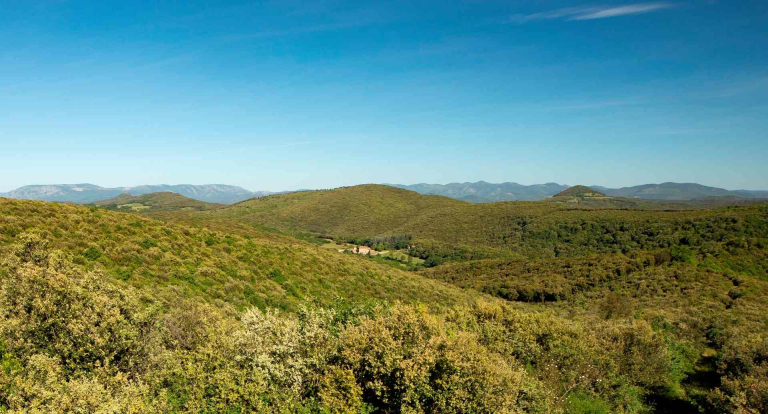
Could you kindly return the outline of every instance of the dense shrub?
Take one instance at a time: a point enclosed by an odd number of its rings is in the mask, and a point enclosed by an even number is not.
[[[370,409],[385,412],[549,412],[569,406],[568,391],[591,393],[618,408],[626,405],[614,389],[621,386],[654,387],[665,382],[670,362],[663,339],[641,323],[601,324],[590,330],[552,315],[524,313],[493,303],[436,312],[424,306],[400,304],[360,308],[343,305],[337,308],[304,307],[294,314],[249,309],[237,318],[199,301],[181,300],[162,313],[152,304],[140,304],[132,287],[117,289],[103,273],[82,271],[58,251],[48,252],[42,239],[30,234],[4,261],[0,293],[2,360],[2,404],[9,409],[103,411],[318,412],[363,412]]]
[[[221,230],[180,225],[170,225],[128,213],[121,213],[66,204],[0,199],[0,253],[19,241],[22,233],[36,234],[53,248],[71,255],[71,260],[89,270],[100,271],[141,291],[143,296],[166,303],[174,301],[180,296],[200,296],[208,302],[220,301],[221,305],[240,310],[253,306],[270,306],[295,310],[306,300],[314,300],[328,304],[337,296],[365,301],[374,298],[430,301],[437,300],[450,303],[466,301],[471,295],[397,269],[352,256],[347,256],[284,236],[225,224]],[[5,233],[6,223],[11,223],[20,231]]]
[[[0,200],[0,411],[161,412],[591,412],[643,413],[683,406],[708,412],[766,412],[768,348],[764,336],[768,303],[765,240],[766,211],[754,208],[675,214],[571,211],[548,207],[528,213],[502,206],[482,207],[480,220],[452,213],[443,234],[456,238],[437,242],[415,233],[413,253],[449,262],[415,273],[396,271],[363,258],[326,251],[308,243],[220,217],[186,225],[169,224],[128,214],[50,203]],[[480,238],[483,245],[465,249],[462,241]],[[478,231],[470,223],[496,222]],[[439,223],[447,217],[437,211],[431,218]],[[503,302],[480,294],[479,290],[508,300]]]

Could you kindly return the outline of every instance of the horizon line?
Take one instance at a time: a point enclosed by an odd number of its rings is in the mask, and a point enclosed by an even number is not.
[[[523,184],[514,181],[492,182],[481,180],[476,181],[454,181],[443,183],[438,183],[420,182],[409,184],[381,182],[382,183],[370,182],[366,182],[354,184],[320,188],[304,188],[285,190],[251,190],[239,185],[220,183],[198,184],[183,183],[175,184],[142,184],[131,186],[116,186],[112,187],[99,185],[86,182],[74,183],[39,184],[29,184],[20,186],[7,191],[0,191],[0,195],[10,193],[28,187],[59,186],[71,186],[88,185],[97,187],[106,190],[123,190],[128,191],[134,188],[141,187],[164,186],[219,186],[236,187],[251,193],[261,193],[265,192],[272,193],[306,191],[313,191],[333,189],[363,185],[381,185],[393,187],[401,186],[408,187],[423,185],[433,185],[446,186],[454,184],[476,184],[483,183],[493,185],[497,185],[512,184],[527,187],[549,185],[555,185],[569,187],[581,185],[592,188],[599,187],[612,190],[616,190],[641,186],[670,184],[683,185],[699,185],[705,187],[730,191],[768,191],[767,189],[728,188],[708,185],[695,182],[685,182],[667,181],[655,183],[646,183],[616,187],[612,187],[595,184],[586,185],[582,184],[563,184],[553,181],[543,183]]]

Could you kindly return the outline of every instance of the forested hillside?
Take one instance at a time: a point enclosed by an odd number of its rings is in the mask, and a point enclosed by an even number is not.
[[[690,243],[703,243],[725,237],[740,237],[757,232],[765,236],[764,208],[758,205],[726,208],[714,203],[715,208],[683,209],[684,204],[674,211],[665,209],[668,203],[659,203],[659,211],[642,204],[642,210],[631,208],[618,209],[612,204],[594,208],[547,202],[509,202],[482,204],[472,204],[435,196],[426,196],[385,186],[367,185],[325,191],[313,191],[274,196],[251,200],[226,208],[191,216],[200,223],[233,220],[251,225],[308,232],[328,237],[359,242],[400,235],[411,236],[415,244],[414,254],[423,258],[434,257],[441,260],[474,259],[514,255],[533,257],[575,256],[593,253],[626,252],[671,247],[690,235]]]
[[[168,192],[160,192],[146,194],[134,197],[126,193],[114,198],[94,203],[94,205],[104,207],[111,210],[118,210],[133,211],[143,213],[150,213],[181,211],[204,211],[224,207],[224,204],[211,203],[195,200],[176,193]]]
[[[768,1],[671,0],[375,1],[194,0],[172,1],[0,0],[0,277],[0,414],[768,414],[768,41]]]
[[[11,411],[150,412],[416,412],[539,413],[762,412],[768,402],[768,345],[767,208],[759,206],[685,212],[631,211],[569,209],[545,203],[470,204],[407,192],[391,202],[372,196],[358,203],[381,214],[381,224],[344,212],[350,199],[379,187],[350,189],[345,200],[329,198],[335,192],[309,193],[250,201],[224,210],[162,212],[160,221],[133,213],[64,204],[0,199],[0,408]],[[271,228],[287,217],[293,220],[286,230],[310,223],[329,231],[414,231],[413,253],[455,251],[474,243],[464,257],[444,256],[448,262],[419,272],[406,272],[361,256],[321,248],[314,239],[301,240]]]
[[[248,200],[219,211],[212,212],[200,217],[229,218],[264,226],[287,229],[297,229],[331,235],[377,235],[390,232],[429,212],[455,207],[469,207],[469,203],[439,196],[425,196],[414,192],[381,185],[362,185],[329,190],[300,192],[266,197]]]
[[[222,232],[199,227],[172,226],[134,214],[113,212],[98,208],[42,202],[0,199],[0,238],[5,250],[26,236],[45,240],[48,246],[71,255],[71,261],[87,270],[98,269],[122,283],[134,286],[153,299],[162,299],[179,295],[199,296],[208,302],[225,302],[241,309],[250,306],[296,309],[297,304],[306,301],[329,303],[335,298],[380,299],[431,301],[427,296],[449,303],[466,300],[464,293],[432,282],[431,289],[424,289],[425,284],[430,282],[414,275],[353,257],[337,254],[293,238],[252,230],[244,235]]]

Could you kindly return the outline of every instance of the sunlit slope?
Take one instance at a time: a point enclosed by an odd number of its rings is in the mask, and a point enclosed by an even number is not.
[[[605,197],[606,195],[588,187],[580,185],[578,185],[569,188],[559,193],[554,195],[553,197],[565,197],[569,196],[574,197]]]
[[[144,402],[156,412],[187,412],[215,406],[209,411],[296,412],[296,404],[282,410],[262,408],[295,398],[314,405],[316,383],[335,390],[348,383],[352,396],[380,411],[398,412],[402,389],[413,389],[426,412],[440,411],[434,395],[445,395],[446,383],[476,404],[519,394],[539,404],[535,412],[572,412],[572,406],[590,408],[579,412],[642,412],[671,407],[700,408],[704,412],[737,412],[732,402],[748,407],[760,406],[765,388],[766,264],[768,209],[757,207],[698,212],[584,211],[541,203],[496,203],[477,209],[460,204],[430,211],[400,225],[420,230],[421,238],[459,234],[462,240],[483,240],[480,235],[499,235],[510,246],[536,248],[563,256],[555,259],[489,260],[443,264],[431,270],[407,273],[374,264],[370,259],[331,251],[276,233],[266,233],[233,217],[212,218],[213,212],[184,212],[194,225],[167,224],[141,215],[64,204],[0,199],[0,299],[7,304],[3,328],[3,358],[10,370],[11,384],[56,387],[44,397],[64,395],[65,378],[39,376],[39,372],[82,372],[80,379],[108,384],[118,375],[139,379],[148,388]],[[103,333],[77,347],[77,355],[127,355],[120,365],[103,358],[85,366],[64,346],[86,326]],[[299,317],[236,311],[250,306],[296,310],[308,302],[339,311],[298,311]],[[394,299],[444,305],[347,308],[337,296],[358,303]],[[296,397],[275,372],[293,372],[297,360],[303,368]],[[302,344],[290,359],[281,358],[256,371],[251,361],[264,361],[260,355],[282,355],[291,343]],[[521,399],[513,399],[495,409],[459,408],[455,412],[514,412]],[[63,250],[75,264],[71,274],[51,277],[64,262],[55,250]],[[500,382],[492,395],[480,392],[506,372],[526,381]],[[419,381],[402,380],[402,367],[421,367]],[[375,388],[395,397],[385,401],[363,390]],[[111,339],[124,331],[136,340],[124,342]],[[32,370],[39,361],[49,361],[51,369]],[[589,255],[593,252],[618,250],[628,253]],[[128,322],[99,315],[128,315]],[[508,303],[485,296],[481,291],[506,299]],[[55,360],[32,357],[47,352]],[[570,388],[574,400],[560,398]],[[151,313],[158,303],[166,306],[157,314]],[[338,397],[340,408],[350,399]],[[632,252],[657,247],[657,252]],[[750,400],[736,399],[748,391]]]
[[[328,303],[337,297],[363,301],[379,299],[428,302],[446,304],[471,302],[477,295],[409,273],[377,264],[360,257],[345,255],[288,237],[251,230],[246,237],[202,228],[170,224],[128,213],[114,212],[96,208],[46,202],[0,199],[0,249],[7,250],[22,237],[36,235],[49,242],[51,248],[60,249],[72,256],[74,262],[88,269],[101,269],[112,277],[116,283],[125,283],[138,287],[146,297],[169,299],[178,296],[197,296],[211,303],[231,304],[237,307],[254,306],[271,306],[290,309],[305,301]]]
[[[254,224],[279,228],[290,228],[332,235],[375,235],[387,233],[402,226],[416,217],[434,210],[440,210],[456,206],[469,206],[469,203],[440,196],[426,196],[410,191],[382,185],[361,185],[331,190],[309,191],[252,199],[208,214],[213,217],[237,218]]]
[[[170,192],[159,192],[141,195],[134,197],[124,194],[111,199],[94,203],[95,205],[114,210],[129,211],[133,211],[143,213],[149,213],[179,211],[202,211],[215,209],[224,207],[224,204],[210,203],[192,199],[176,193]]]
[[[617,209],[588,209],[548,202],[504,202],[481,204],[471,204],[441,197],[427,196],[383,186],[367,185],[326,191],[312,191],[251,200],[224,209],[193,214],[198,221],[222,219],[239,221],[250,225],[299,230],[340,237],[368,237],[395,234],[411,234],[417,242],[429,242],[487,250],[492,255],[509,252],[538,256],[581,255],[593,253],[610,253],[663,248],[682,243],[700,243],[719,240],[729,235],[766,234],[766,208],[762,206],[748,206],[728,208],[671,211]],[[433,253],[418,252],[422,257]],[[708,227],[713,231],[699,231]]]

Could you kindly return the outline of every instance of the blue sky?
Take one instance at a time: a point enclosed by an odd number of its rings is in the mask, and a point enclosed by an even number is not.
[[[768,3],[764,1],[595,2],[559,1],[372,2],[302,1],[154,1],[0,0],[0,192],[28,184],[89,182],[105,186],[129,186],[143,184],[228,183],[254,190],[325,188],[369,182],[439,183],[471,181],[584,184],[615,187],[662,181],[693,182],[733,189],[768,189]]]

